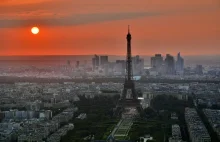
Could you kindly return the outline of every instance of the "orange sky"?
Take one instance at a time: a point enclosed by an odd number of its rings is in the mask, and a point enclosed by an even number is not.
[[[39,0],[35,1],[31,0],[1,0],[0,7],[0,55],[47,55],[98,54],[110,54],[123,55],[126,51],[126,42],[127,24],[131,25],[132,41],[132,46],[133,54],[147,55],[151,55],[156,53],[160,53],[164,54],[169,53],[176,55],[177,51],[185,55],[189,55],[220,54],[220,0],[110,0]],[[34,36],[30,31],[32,26],[38,26],[40,29],[40,33]]]

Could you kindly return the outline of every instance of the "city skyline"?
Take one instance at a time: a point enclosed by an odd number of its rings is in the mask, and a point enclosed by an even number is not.
[[[178,1],[170,0],[165,2],[161,0],[153,1],[146,1],[140,0],[139,3],[130,0],[114,1],[104,1],[96,0],[91,2],[66,0],[62,1],[54,0],[41,0],[37,2],[33,2],[25,0],[16,1],[12,0],[4,0],[0,5],[0,19],[0,37],[1,35],[0,43],[1,47],[0,56],[15,55],[91,55],[95,54],[114,55],[125,55],[125,44],[124,37],[127,31],[127,25],[131,25],[131,30],[134,38],[132,42],[133,48],[133,55],[153,55],[156,53],[176,55],[179,51],[184,55],[220,55],[219,47],[220,43],[219,36],[220,38],[220,22],[219,18],[220,12],[220,3],[216,0],[211,1],[205,0],[200,1],[196,0],[190,1]],[[38,26],[40,30],[39,34],[35,35],[31,34],[31,27]]]
[[[220,81],[220,0],[124,0],[117,1],[97,0],[8,0],[1,0],[0,5],[0,112],[0,142],[88,142],[144,142],[148,141],[157,142],[220,142]]]

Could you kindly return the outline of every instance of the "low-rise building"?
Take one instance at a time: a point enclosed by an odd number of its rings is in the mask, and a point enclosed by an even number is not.
[[[176,124],[172,125],[172,137],[169,138],[169,142],[182,142],[181,131],[180,130],[180,126]]]
[[[205,109],[203,111],[209,122],[209,123],[214,131],[218,135],[219,141],[220,139],[220,110]]]
[[[185,108],[185,119],[187,126],[189,134],[189,135],[191,142],[211,142],[211,139],[209,134],[207,130],[197,113],[195,108]]]

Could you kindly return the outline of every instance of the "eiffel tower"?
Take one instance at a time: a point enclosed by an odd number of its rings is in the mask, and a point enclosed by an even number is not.
[[[131,46],[131,42],[132,36],[131,38],[130,29],[128,25],[128,33],[126,38],[127,40],[127,49],[126,66],[126,73],[124,85],[123,91],[119,100],[118,101],[117,106],[115,111],[115,115],[119,116],[123,115],[123,114],[133,115],[132,111],[130,114],[128,113],[130,112],[126,113],[127,110],[125,109],[129,108],[131,110],[132,108],[134,112],[135,108],[137,112],[138,110],[138,116],[142,108],[140,104],[140,100],[138,100],[138,97],[135,88],[135,84],[133,80],[132,62]]]

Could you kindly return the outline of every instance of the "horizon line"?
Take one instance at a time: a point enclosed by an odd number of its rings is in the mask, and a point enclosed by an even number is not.
[[[39,55],[41,54],[35,55],[24,55],[20,54],[22,55],[0,55],[0,57],[10,57],[15,56],[13,57],[20,56],[20,57],[23,56],[21,57],[34,56],[92,56],[96,55],[103,56],[126,56],[126,54],[51,54]],[[220,54],[189,54],[187,55],[181,54],[181,56],[220,56]],[[162,55],[171,54],[169,53],[164,54],[160,53],[157,53],[153,54],[149,54],[151,55],[143,54],[134,54],[131,56],[154,56],[156,54],[160,54]],[[171,55],[173,55],[172,53]]]

